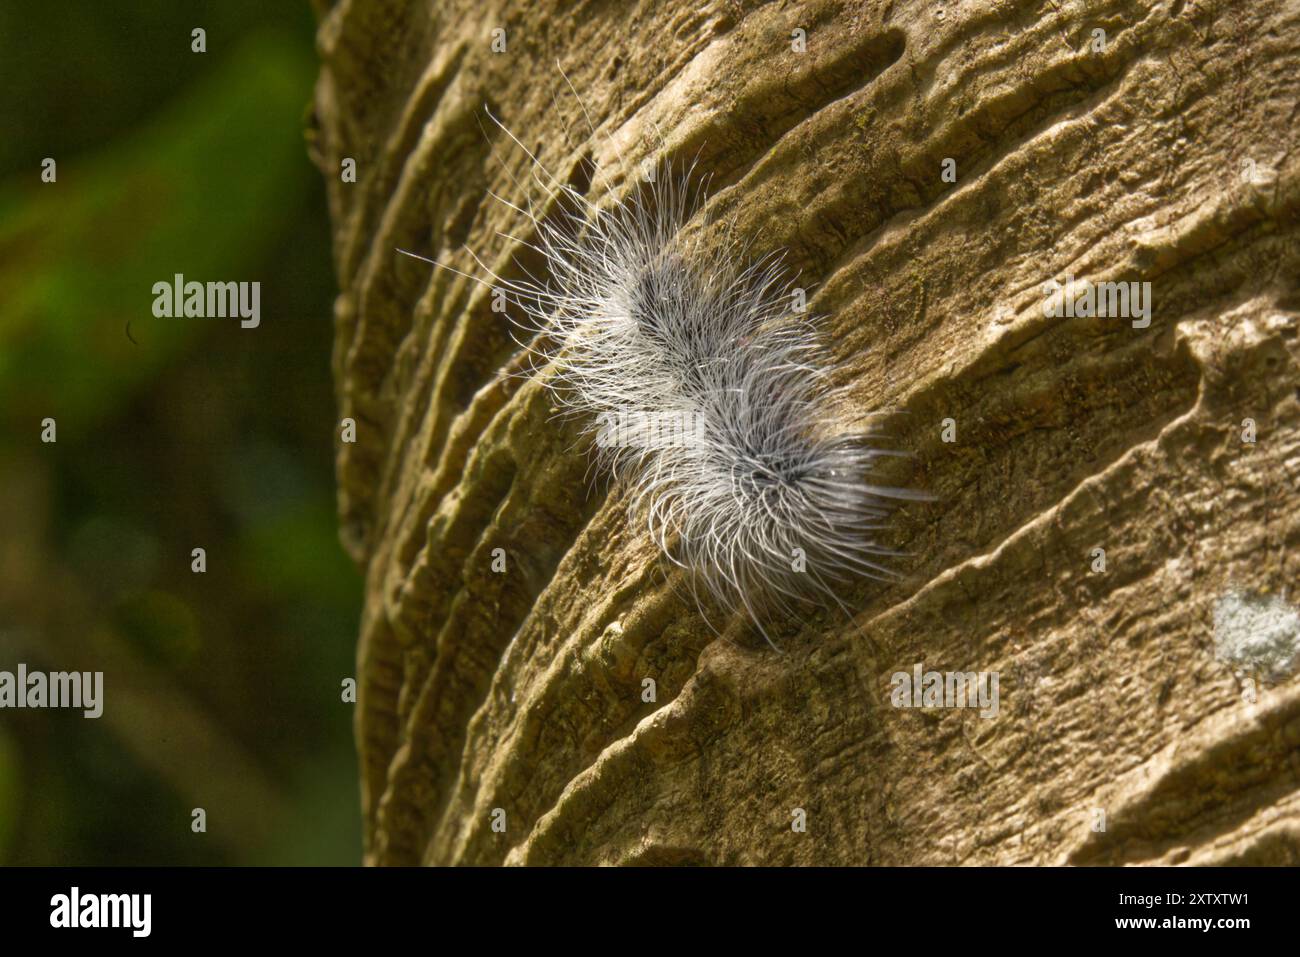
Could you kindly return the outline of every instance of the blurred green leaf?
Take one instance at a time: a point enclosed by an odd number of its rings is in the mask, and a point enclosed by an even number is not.
[[[189,280],[251,281],[269,278],[250,274],[297,211],[310,184],[300,130],[304,95],[315,67],[295,43],[268,29],[251,37],[147,127],[95,156],[68,157],[59,163],[57,183],[26,182],[0,189],[0,417],[27,436],[45,415],[57,418],[61,429],[80,429],[104,418],[210,323],[227,323],[226,335],[257,335],[239,328],[238,319],[153,317],[153,284],[181,273]]]

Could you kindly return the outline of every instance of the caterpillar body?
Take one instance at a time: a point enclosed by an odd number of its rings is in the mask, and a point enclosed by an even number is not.
[[[505,126],[487,115],[530,158],[550,211],[544,216],[491,194],[530,220],[544,278],[504,279],[470,254],[492,280],[466,276],[503,291],[525,316],[521,325],[532,334],[544,329],[552,346],[527,345],[534,354],[534,371],[548,367],[544,381],[567,413],[579,416],[595,447],[596,460],[627,486],[630,510],[669,560],[687,570],[694,589],[706,592],[728,613],[743,611],[771,644],[765,623],[771,613],[818,594],[839,604],[836,589],[855,577],[895,578],[888,559],[899,554],[876,539],[897,500],[929,498],[916,491],[871,483],[878,457],[900,453],[878,447],[875,431],[844,425],[850,403],[844,389],[831,384],[813,317],[800,310],[795,287],[778,253],[748,261],[748,246],[727,231],[720,242],[683,231],[701,207],[702,186],[692,186],[694,168],[661,161],[621,201],[599,208],[572,186],[556,179]],[[645,429],[646,421],[673,427]]]

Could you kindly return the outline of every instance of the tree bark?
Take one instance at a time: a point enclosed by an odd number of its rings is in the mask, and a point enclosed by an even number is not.
[[[337,463],[343,541],[367,577],[356,719],[368,863],[1036,864],[1295,863],[1300,857],[1300,686],[1292,675],[1300,639],[1300,217],[1300,6],[1292,0],[710,3],[352,3],[321,4],[315,152],[329,186],[338,277],[334,362],[341,416],[357,422],[356,443],[339,441]],[[594,159],[593,202],[619,198],[645,158],[695,159],[712,177],[708,210],[763,253],[784,248],[808,288],[838,380],[852,385],[862,410],[893,409],[893,443],[916,453],[906,480],[938,497],[898,514],[896,540],[910,550],[900,584],[860,583],[844,595],[853,618],[829,607],[775,623],[781,655],[747,638],[742,622],[707,621],[641,530],[630,526],[620,488],[588,479],[589,459],[523,362],[487,288],[396,254],[402,246],[476,273],[466,246],[503,275],[523,275],[526,221],[487,192],[518,201],[532,165],[482,114],[485,103],[558,178],[583,184],[583,158]],[[996,718],[970,708],[894,707],[894,675],[923,671],[997,673],[1001,692]],[[1150,326],[1136,319],[1045,315],[1046,281],[1150,282]],[[593,135],[557,67],[557,60],[592,117]],[[357,183],[340,178],[343,159],[356,159]]]

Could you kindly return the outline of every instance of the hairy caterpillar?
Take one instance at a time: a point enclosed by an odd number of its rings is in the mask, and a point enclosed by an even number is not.
[[[520,325],[534,333],[545,329],[554,347],[523,346],[554,372],[545,382],[568,413],[579,415],[603,465],[629,488],[629,507],[667,557],[729,612],[744,611],[769,641],[763,619],[776,607],[820,594],[838,603],[836,587],[855,577],[896,578],[885,559],[899,554],[875,540],[897,499],[929,499],[929,495],[867,482],[880,456],[902,454],[875,447],[875,433],[841,425],[848,396],[829,381],[813,318],[796,307],[795,288],[778,254],[747,262],[747,246],[727,231],[721,242],[685,237],[683,229],[703,205],[692,185],[693,165],[675,171],[667,160],[648,170],[645,182],[610,207],[597,207],[575,188],[556,179],[490,111],[488,117],[533,163],[533,178],[545,193],[542,216],[530,199],[527,209],[491,194],[528,219],[536,234],[529,246],[543,258],[544,279],[505,280],[472,255],[491,283],[420,255],[398,250],[503,292],[527,317]],[[676,424],[667,438],[645,422]]]

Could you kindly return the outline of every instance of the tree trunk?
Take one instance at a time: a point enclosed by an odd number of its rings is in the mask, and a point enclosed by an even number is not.
[[[356,713],[368,863],[1042,864],[1295,863],[1300,857],[1300,684],[1291,676],[1300,644],[1300,150],[1300,5],[1291,0],[981,0],[858,2],[427,3],[342,1],[322,9],[315,156],[329,183],[338,276],[334,358],[341,417],[356,420],[356,442],[339,441],[337,463],[343,541],[367,576]],[[693,598],[628,514],[621,488],[588,476],[589,458],[529,369],[486,287],[395,253],[408,248],[481,276],[466,247],[503,275],[523,276],[525,219],[487,192],[520,202],[533,164],[483,114],[485,103],[557,178],[585,186],[583,158],[594,158],[593,203],[619,198],[645,158],[697,159],[712,177],[707,208],[761,254],[783,248],[808,289],[837,380],[851,384],[863,411],[891,409],[892,444],[916,453],[904,476],[937,500],[904,508],[894,522],[905,582],[861,582],[843,595],[852,617],[829,606],[774,623],[779,654]],[[921,672],[986,672],[999,678],[996,716],[971,707],[896,707],[899,677]],[[1048,280],[1150,283],[1150,318],[1051,315]],[[593,135],[560,68],[590,113]]]

